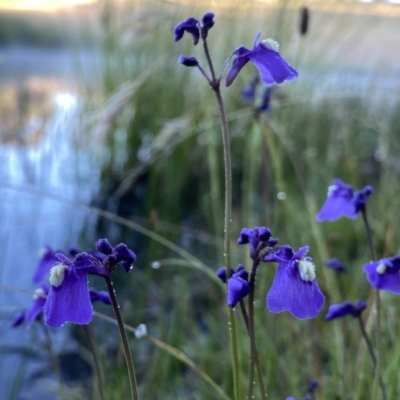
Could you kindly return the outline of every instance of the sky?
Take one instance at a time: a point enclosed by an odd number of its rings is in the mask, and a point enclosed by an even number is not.
[[[0,0],[0,9],[19,10],[51,11],[58,9],[61,7],[76,6],[76,5],[93,3],[96,0]]]

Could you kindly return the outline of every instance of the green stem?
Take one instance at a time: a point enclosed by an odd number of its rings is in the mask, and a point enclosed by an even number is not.
[[[371,359],[374,371],[376,371],[377,365],[377,359],[371,342],[366,331],[365,326],[361,317],[362,316],[358,316],[358,320],[361,332],[368,349]],[[386,390],[383,382],[382,377],[379,377],[379,385],[381,389],[383,397],[386,400],[387,398]]]
[[[250,292],[248,298],[248,330],[250,341],[250,363],[249,368],[248,381],[247,400],[251,400],[253,396],[254,376],[254,368],[256,365],[257,371],[261,397],[263,400],[266,399],[265,387],[262,372],[259,358],[256,346],[255,338],[254,323],[254,299],[256,276],[257,268],[259,264],[259,259],[253,261],[252,271],[251,269],[249,284],[250,286]]]
[[[111,300],[114,312],[116,317],[119,330],[124,350],[126,362],[128,370],[129,379],[131,391],[131,398],[134,400],[138,400],[139,398],[134,367],[133,361],[126,332],[120,309],[113,286],[112,281],[110,277],[104,277]]]
[[[105,400],[104,390],[104,386],[102,376],[100,365],[92,332],[91,333],[90,325],[83,325],[83,327],[88,343],[90,351],[92,355],[93,360],[93,364],[97,381],[98,391],[99,396],[100,400]]]
[[[225,195],[224,233],[224,258],[227,276],[230,277],[231,273],[231,257],[230,242],[231,230],[232,208],[232,183],[231,160],[229,134],[226,115],[223,101],[220,89],[220,80],[216,78],[215,73],[208,46],[206,37],[202,37],[203,48],[211,74],[211,80],[210,85],[214,92],[216,97],[219,110],[222,132],[224,159]],[[240,400],[239,359],[235,316],[232,308],[228,306],[228,312],[232,360],[233,368],[234,394],[236,400]]]
[[[225,206],[224,229],[224,256],[227,275],[229,277],[231,273],[231,259],[230,238],[231,232],[232,198],[231,156],[230,151],[229,135],[225,111],[223,102],[219,86],[213,89],[217,100],[221,121],[223,142],[224,156],[225,193]],[[231,347],[233,366],[234,392],[236,400],[240,400],[239,362],[235,317],[232,309],[228,306],[228,316],[229,316]]]
[[[382,396],[384,400],[386,400],[386,393],[385,388],[382,381],[381,374],[381,307],[380,290],[376,288],[376,337],[376,348],[377,346],[376,355],[376,361],[374,382],[373,383],[372,398],[376,399],[377,397],[378,384],[381,386]],[[371,255],[373,261],[376,261],[376,257],[372,239],[372,235],[370,227],[366,210],[366,206],[361,211],[362,216],[365,227],[367,234],[368,242]],[[372,304],[372,309],[374,306]]]

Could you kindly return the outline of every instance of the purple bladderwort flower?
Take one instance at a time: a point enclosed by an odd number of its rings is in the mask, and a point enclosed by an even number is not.
[[[42,282],[40,285],[41,287],[35,290],[33,297],[33,301],[31,305],[24,311],[16,314],[13,320],[12,327],[16,327],[20,325],[25,321],[29,322],[28,323],[28,327],[37,319],[40,317],[43,311],[49,291],[50,287],[46,284]],[[93,289],[90,289],[89,292],[91,302],[101,301],[105,304],[110,305],[111,301],[109,294],[105,291],[97,291]]]
[[[268,86],[286,81],[290,81],[298,77],[297,71],[288,64],[281,56],[278,51],[277,43],[270,39],[259,43],[260,32],[255,37],[253,43],[253,49],[250,50],[243,46],[236,49],[233,53],[235,57],[231,66],[226,76],[226,87],[231,85],[242,68],[250,61],[255,65],[259,72],[263,83]]]
[[[236,306],[236,304],[250,293],[250,286],[248,280],[248,271],[246,271],[243,265],[239,264],[236,269],[231,268],[231,275],[229,279],[227,279],[226,267],[221,267],[216,271],[216,275],[220,278],[223,283],[227,283],[227,305],[232,308]]]
[[[50,271],[53,266],[57,264],[59,260],[57,259],[56,254],[61,251],[54,251],[51,247],[46,245],[39,253],[39,261],[36,268],[33,278],[33,283],[39,284]],[[73,257],[79,253],[79,250],[77,246],[72,246],[68,249],[67,254],[72,257]]]
[[[346,269],[342,262],[337,258],[333,258],[325,261],[324,264],[327,267],[332,269],[336,272],[338,273],[342,273],[345,272]]]
[[[260,83],[258,76],[251,81],[249,85],[240,89],[244,103],[253,102],[253,107],[256,112],[265,112],[270,109],[270,105],[271,97],[274,86],[266,87]]]
[[[377,289],[384,290],[392,292],[396,294],[400,294],[400,257],[398,256],[383,259],[376,261],[372,261],[364,265],[363,269],[366,275],[366,277],[371,286]]]
[[[12,327],[17,327],[25,321],[27,321],[29,327],[39,316],[40,316],[43,310],[49,290],[49,285],[43,282],[40,284],[40,288],[36,289],[33,295],[33,302],[26,310],[15,315],[12,325]]]
[[[324,319],[330,321],[334,319],[343,317],[347,315],[350,315],[354,317],[359,317],[363,311],[367,306],[366,302],[362,300],[358,300],[354,303],[347,301],[340,304],[334,304],[330,306],[326,315]]]
[[[306,256],[309,248],[306,246],[302,247],[295,253],[290,246],[286,245],[275,249],[269,252],[263,256],[263,261],[268,262],[278,262],[278,268],[273,282],[266,299],[268,310],[275,313],[287,311],[297,318],[301,319],[312,318],[316,317],[322,308],[325,300],[324,296],[321,292],[316,281],[315,266],[311,258]]]
[[[174,28],[174,36],[176,42],[183,38],[185,31],[192,35],[194,45],[196,45],[201,37],[206,38],[209,30],[213,27],[214,23],[214,14],[210,12],[207,13],[202,16],[201,24],[196,18],[191,17],[177,24]]]
[[[44,309],[45,321],[46,324],[53,327],[59,327],[66,322],[72,322],[78,324],[87,324],[91,321],[93,312],[91,301],[91,297],[88,286],[88,274],[96,275],[101,277],[108,278],[117,265],[120,263],[127,273],[130,270],[133,262],[136,258],[135,254],[124,244],[121,243],[113,248],[107,239],[101,239],[96,243],[97,249],[106,257],[102,261],[88,253],[78,253],[72,261],[61,253],[56,253],[59,263],[51,269],[50,278],[51,287],[49,291]]]
[[[266,227],[256,227],[254,228],[243,228],[240,233],[237,243],[240,245],[249,244],[249,251],[250,257],[254,260],[258,258],[260,251],[268,247],[274,247],[278,243],[278,239],[272,238],[271,235],[271,231]]]
[[[49,246],[45,246],[39,253],[39,261],[36,268],[33,278],[33,283],[39,284],[42,280],[49,272],[52,267],[58,262],[58,260],[55,255],[57,253]]]
[[[316,215],[316,219],[319,223],[325,220],[330,221],[334,221],[343,216],[353,219],[357,217],[358,213],[365,210],[367,199],[372,194],[373,190],[371,186],[365,186],[361,191],[354,191],[351,185],[345,183],[339,179],[334,179],[331,186],[328,189],[327,199],[321,209]]]

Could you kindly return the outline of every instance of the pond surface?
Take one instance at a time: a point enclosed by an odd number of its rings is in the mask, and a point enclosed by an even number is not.
[[[0,287],[0,385],[3,398],[10,398],[14,386],[22,385],[21,398],[54,399],[56,386],[51,378],[52,367],[40,344],[46,341],[43,333],[36,325],[29,329],[24,325],[14,329],[10,328],[13,315],[30,305],[35,287],[32,278],[38,259],[39,250],[48,245],[55,249],[66,249],[76,243],[84,225],[91,221],[81,208],[77,208],[73,203],[88,204],[96,193],[99,183],[98,149],[85,145],[89,139],[81,122],[82,86],[79,81],[79,73],[90,86],[83,69],[77,70],[77,62],[92,70],[95,60],[95,54],[85,54],[83,58],[64,50],[52,51],[17,48],[0,51],[0,220],[0,284],[8,287]],[[65,342],[65,332],[51,332],[55,348],[65,351],[75,346]],[[24,362],[20,354],[29,354],[28,362]],[[67,201],[61,202],[50,196],[55,195]],[[26,292],[16,291],[23,288]]]

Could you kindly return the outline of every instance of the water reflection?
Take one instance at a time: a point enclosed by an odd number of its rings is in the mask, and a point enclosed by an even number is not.
[[[0,218],[2,222],[0,228],[0,284],[26,289],[27,293],[0,288],[0,334],[1,338],[0,369],[0,385],[3,397],[8,399],[20,368],[24,363],[20,353],[39,351],[38,346],[31,346],[43,338],[43,332],[36,332],[35,327],[28,331],[24,325],[18,329],[10,329],[13,314],[27,307],[31,301],[31,294],[35,289],[32,278],[39,250],[46,244],[58,249],[64,249],[77,242],[84,225],[91,222],[86,215],[74,207],[74,202],[89,203],[97,190],[99,177],[96,148],[87,144],[89,138],[83,134],[80,124],[80,100],[77,85],[65,72],[65,65],[57,72],[54,66],[59,63],[57,50],[52,57],[47,51],[42,57],[34,52],[22,53],[18,63],[9,58],[0,57],[6,60],[0,67],[0,183],[1,187]],[[43,367],[48,367],[47,358],[42,354],[36,354],[21,371],[28,375],[34,373],[41,376],[33,381],[19,377],[23,385],[22,397],[29,390],[28,398],[55,399],[53,384],[48,385],[49,374],[39,375]],[[54,337],[56,347],[64,351],[75,347],[74,343],[65,343],[65,335],[57,333]],[[34,67],[42,64],[45,70],[49,71],[48,62],[52,63],[51,72],[48,76]],[[63,204],[47,196],[48,193],[57,195],[69,201]],[[23,189],[32,187],[34,191]]]

